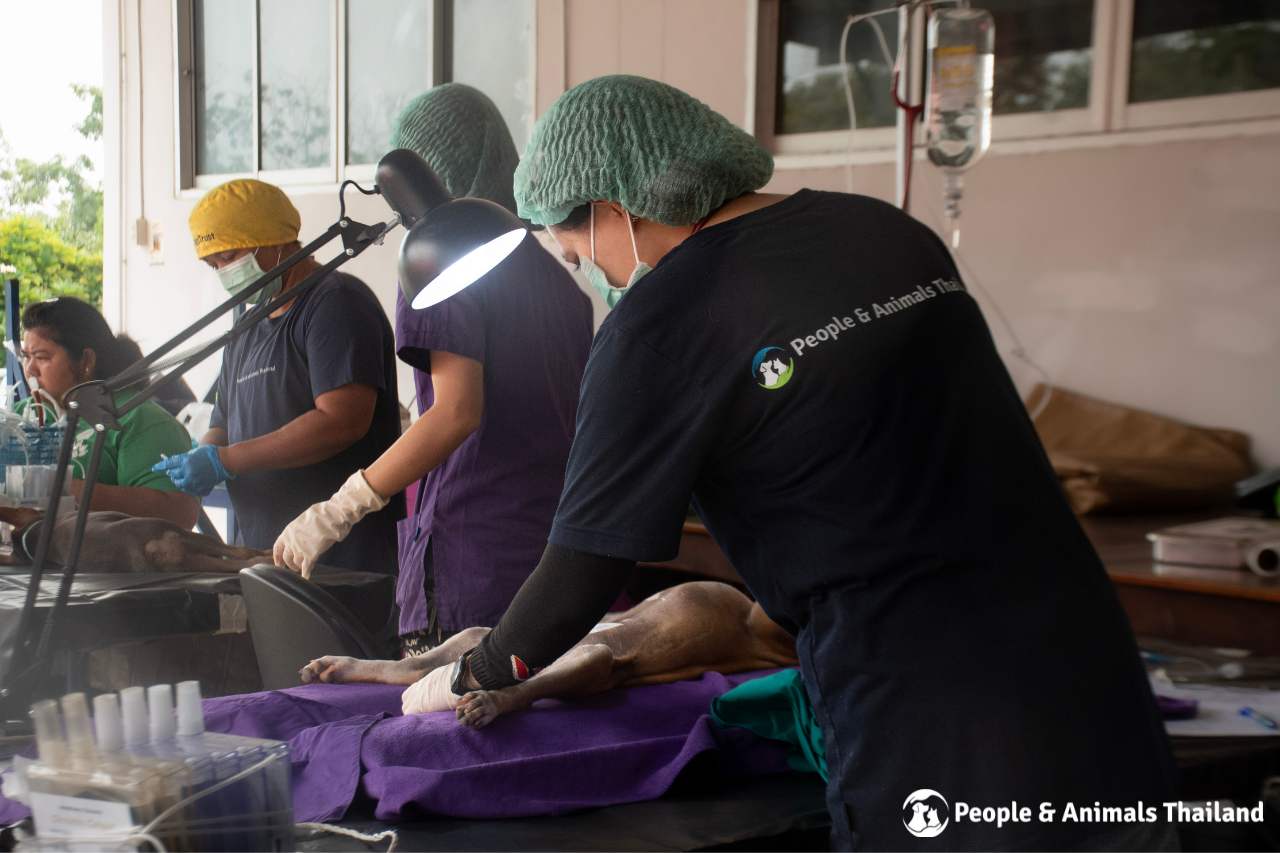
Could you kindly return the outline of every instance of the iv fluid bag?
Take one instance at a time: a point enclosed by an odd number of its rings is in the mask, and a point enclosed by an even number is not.
[[[989,12],[978,9],[944,9],[933,12],[928,31],[928,44],[930,63],[930,86],[927,117],[927,150],[930,161],[948,172],[957,173],[973,165],[986,151],[990,145],[994,57],[994,23]]]

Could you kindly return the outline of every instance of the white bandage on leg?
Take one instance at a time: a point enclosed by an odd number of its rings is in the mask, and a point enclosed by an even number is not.
[[[436,668],[407,688],[402,695],[402,714],[411,714],[453,710],[460,703],[461,697],[453,693],[451,686],[455,671],[459,663],[441,666]]]

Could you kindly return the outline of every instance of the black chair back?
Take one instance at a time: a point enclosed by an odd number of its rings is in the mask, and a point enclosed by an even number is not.
[[[264,689],[273,690],[300,685],[299,670],[313,659],[326,655],[342,655],[368,659],[379,657],[377,641],[349,609],[326,591],[286,569],[270,565],[260,565],[240,570],[241,590],[247,606],[250,630]]]

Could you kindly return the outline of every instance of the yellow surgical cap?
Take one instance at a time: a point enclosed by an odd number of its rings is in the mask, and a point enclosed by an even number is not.
[[[282,190],[273,185],[253,179],[237,179],[220,185],[211,190],[196,204],[188,219],[197,257],[202,259],[210,255],[228,250],[285,244],[297,240],[300,229],[299,213]]]

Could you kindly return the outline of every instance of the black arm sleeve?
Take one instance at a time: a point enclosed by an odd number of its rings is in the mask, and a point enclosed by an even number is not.
[[[496,628],[465,657],[471,673],[483,689],[497,689],[518,683],[512,657],[516,657],[528,667],[530,673],[550,664],[589,632],[622,590],[634,567],[634,561],[592,554],[554,545],[548,545],[538,566],[522,586]]]

